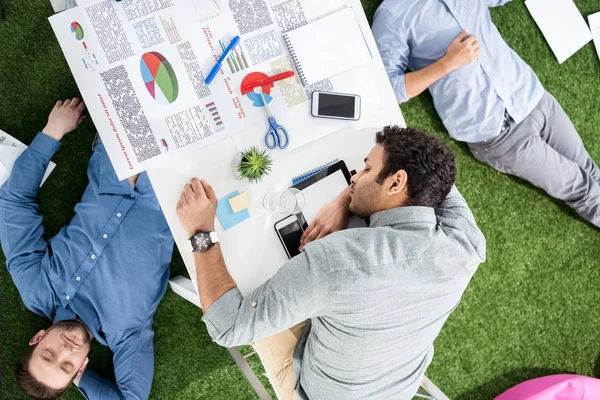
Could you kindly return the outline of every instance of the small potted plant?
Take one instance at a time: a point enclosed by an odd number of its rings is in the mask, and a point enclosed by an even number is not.
[[[235,177],[238,179],[246,179],[252,183],[256,183],[260,181],[271,172],[272,160],[271,156],[265,150],[254,147],[250,147],[250,148],[243,150],[233,161],[232,165]]]

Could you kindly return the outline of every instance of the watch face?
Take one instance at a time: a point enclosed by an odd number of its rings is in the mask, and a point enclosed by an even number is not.
[[[208,250],[213,244],[210,238],[209,233],[205,232],[198,232],[190,239],[193,251],[196,252],[204,252]]]

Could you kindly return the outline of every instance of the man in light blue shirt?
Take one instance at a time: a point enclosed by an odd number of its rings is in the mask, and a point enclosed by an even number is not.
[[[518,176],[529,181],[575,209],[584,218],[600,228],[600,171],[585,149],[582,141],[568,117],[557,102],[544,88],[532,70],[504,41],[492,21],[488,8],[505,4],[511,0],[384,0],[374,15],[373,33],[398,101],[402,103],[428,89],[432,95],[437,112],[452,137],[467,143],[476,158],[502,172]]]
[[[43,239],[42,219],[36,200],[39,185],[50,160],[58,149],[63,136],[77,127],[83,118],[84,103],[75,99],[57,103],[49,117],[48,124],[17,160],[9,178],[0,190],[0,238],[8,269],[26,307],[35,313],[51,319],[54,323],[49,329],[39,331],[31,340],[29,348],[19,360],[15,374],[18,385],[32,398],[57,399],[72,382],[76,385],[87,399],[147,399],[150,391],[154,370],[153,315],[166,290],[173,247],[173,239],[146,174],[119,182],[103,145],[98,143],[88,166],[89,183],[70,223],[48,242]],[[112,350],[115,379],[107,379],[86,368],[92,337]]]

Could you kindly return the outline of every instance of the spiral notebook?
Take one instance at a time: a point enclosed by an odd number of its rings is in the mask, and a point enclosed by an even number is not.
[[[302,174],[292,178],[292,184],[295,185],[307,179],[321,171],[335,164],[340,160],[336,158],[336,159],[333,160],[325,164],[306,172]]]
[[[325,16],[296,29],[283,34],[284,39],[299,77],[304,86],[308,86],[356,67],[371,60],[372,56],[355,15],[352,7],[346,7],[340,10]]]

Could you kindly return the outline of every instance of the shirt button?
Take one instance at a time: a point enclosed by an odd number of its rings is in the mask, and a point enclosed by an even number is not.
[[[80,281],[81,279],[80,275],[79,277],[78,275],[76,278],[76,281]]]
[[[96,259],[96,255],[92,254],[91,257],[92,260],[95,260]]]
[[[491,68],[487,67],[486,66],[486,70],[489,74],[491,72]]]
[[[68,295],[66,295],[65,298],[66,300],[70,300],[70,296]]]
[[[256,302],[252,302],[251,305],[254,309],[255,308],[257,307],[257,303]]]
[[[121,212],[117,213],[117,217],[119,218],[123,215],[120,213]]]
[[[135,195],[133,194],[130,195],[131,198],[135,198]]]
[[[108,235],[107,234],[103,234],[103,238],[106,239],[108,238]]]

